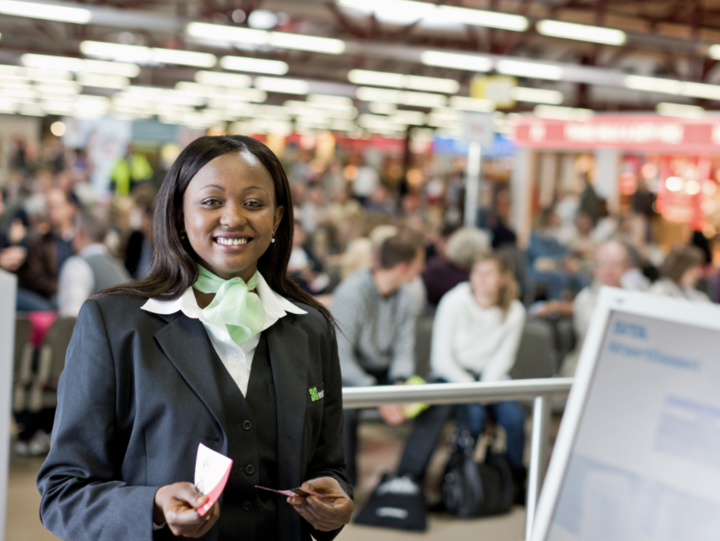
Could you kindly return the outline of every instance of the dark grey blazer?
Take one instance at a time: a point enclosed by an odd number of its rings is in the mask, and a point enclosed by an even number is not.
[[[200,442],[226,455],[227,430],[218,391],[206,362],[216,354],[201,323],[182,314],[158,315],[141,310],[144,300],[118,296],[107,296],[85,302],[77,320],[60,383],[52,447],[37,479],[42,498],[40,512],[43,525],[62,540],[137,541],[171,538],[168,528],[153,533],[152,518],[155,491],[161,486],[182,481],[193,482],[196,451]],[[341,379],[336,342],[325,319],[316,309],[300,304],[308,315],[286,315],[266,331],[270,362],[275,388],[278,425],[278,480],[281,488],[297,487],[306,480],[323,476],[333,476],[350,496],[353,492],[344,474]],[[288,505],[278,506],[278,537],[283,540],[332,539],[340,532],[318,533]],[[322,383],[325,397],[315,402],[308,401],[308,389]],[[217,528],[213,528],[203,539],[218,540]]]

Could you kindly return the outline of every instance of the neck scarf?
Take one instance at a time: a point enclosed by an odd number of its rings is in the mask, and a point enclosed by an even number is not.
[[[215,293],[214,299],[206,308],[202,309],[201,320],[207,323],[221,328],[226,327],[232,340],[240,346],[261,332],[265,321],[265,310],[259,297],[253,290],[257,287],[258,277],[257,270],[246,284],[241,278],[237,277],[228,280],[224,280],[198,264],[199,276],[193,287],[203,293]]]

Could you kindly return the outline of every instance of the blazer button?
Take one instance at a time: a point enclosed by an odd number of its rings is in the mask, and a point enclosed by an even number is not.
[[[248,431],[252,429],[252,422],[248,420],[245,420],[242,424],[242,428],[246,431]]]
[[[247,512],[251,511],[252,509],[252,503],[249,501],[245,501],[242,506],[243,510]]]
[[[246,474],[250,476],[254,474],[256,470],[255,466],[251,464],[250,464],[246,466],[245,470]]]

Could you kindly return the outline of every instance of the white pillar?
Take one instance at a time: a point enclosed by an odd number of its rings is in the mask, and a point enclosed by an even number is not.
[[[9,440],[10,430],[13,365],[15,329],[16,286],[17,280],[15,275],[0,270],[0,540],[4,540],[6,528],[7,494],[10,444]]]
[[[609,210],[612,212],[619,210],[619,187],[620,149],[598,149],[594,151],[594,170],[593,175],[595,192],[602,198],[607,200]]]
[[[532,225],[532,174],[535,152],[530,148],[519,148],[515,157],[514,165],[511,177],[511,209],[510,224],[517,234],[518,238],[518,244],[522,247],[526,247],[528,242]]]

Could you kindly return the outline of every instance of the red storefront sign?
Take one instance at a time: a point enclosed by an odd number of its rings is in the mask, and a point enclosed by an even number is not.
[[[687,152],[694,154],[720,154],[720,116],[697,120],[679,119],[654,115],[597,115],[590,120],[570,121],[543,119],[532,117],[521,117],[514,123],[513,138],[517,146],[571,150],[575,149],[618,148],[625,150],[674,153]]]

